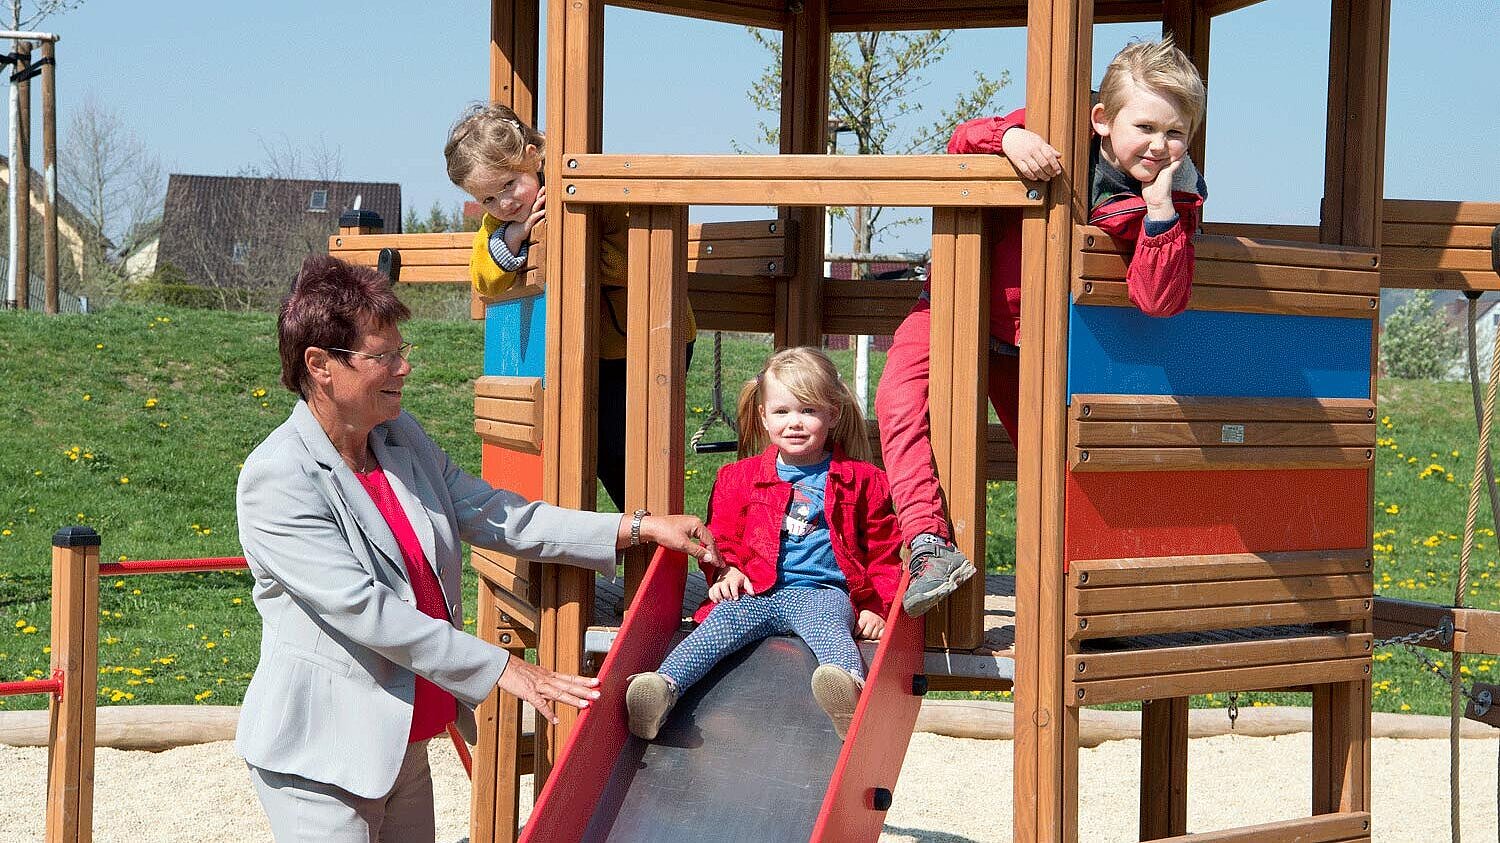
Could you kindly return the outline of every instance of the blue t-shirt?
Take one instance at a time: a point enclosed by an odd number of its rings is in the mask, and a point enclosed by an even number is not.
[[[846,580],[833,555],[824,507],[827,479],[831,457],[813,465],[803,466],[785,465],[778,456],[777,471],[780,478],[792,484],[793,494],[782,527],[777,587],[802,588],[833,587],[847,589]]]

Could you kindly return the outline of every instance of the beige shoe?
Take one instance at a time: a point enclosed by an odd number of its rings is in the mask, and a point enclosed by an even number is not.
[[[835,731],[841,740],[845,738],[858,704],[862,683],[846,670],[835,665],[825,664],[815,669],[811,681],[812,692],[816,701],[832,720]]]
[[[652,672],[637,674],[629,678],[626,695],[629,729],[632,734],[644,740],[655,739],[678,698],[678,692],[664,674]]]

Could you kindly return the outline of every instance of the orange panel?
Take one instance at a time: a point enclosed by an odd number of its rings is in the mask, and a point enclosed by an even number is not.
[[[1278,551],[1367,548],[1370,470],[1360,469],[1069,473],[1066,492],[1065,553],[1068,560]]]
[[[543,458],[540,453],[532,454],[512,450],[490,443],[482,443],[482,478],[496,488],[503,488],[521,495],[529,500],[540,500],[543,492],[542,478]]]

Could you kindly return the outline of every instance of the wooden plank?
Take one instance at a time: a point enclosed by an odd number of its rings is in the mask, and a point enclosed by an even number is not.
[[[1318,243],[1318,226],[1246,223],[1205,222],[1201,224],[1203,233],[1209,234],[1295,242]]]
[[[1373,319],[1378,312],[1377,297],[1208,286],[1194,284],[1187,308],[1198,311],[1223,311]],[[1125,283],[1099,280],[1075,280],[1073,290],[1075,302],[1081,305],[1097,305],[1119,307],[1134,307]]]
[[[970,182],[983,181],[1022,182],[1012,166],[1000,155],[838,155],[785,153],[778,155],[648,155],[623,154],[569,155],[563,177],[567,185],[582,185],[597,179],[637,182],[648,180],[747,180],[772,183],[794,180],[821,182],[858,181]],[[569,194],[570,201],[582,201]]]
[[[1289,684],[1326,684],[1336,682],[1354,682],[1368,677],[1370,669],[1369,656],[1353,658],[1215,670],[1200,670],[1096,681],[1070,681],[1069,704],[1074,705],[1096,705],[1114,702],[1184,696],[1209,692],[1258,690],[1283,687]]]
[[[1370,634],[1336,634],[1239,641],[1229,643],[1145,649],[1134,649],[1070,655],[1066,661],[1069,675],[1091,681],[1171,673],[1259,666],[1307,661],[1365,657],[1371,653],[1373,638]]]
[[[1450,201],[1385,199],[1383,203],[1384,222],[1454,225],[1480,225],[1493,226],[1500,223],[1500,203],[1488,202],[1458,202]]]
[[[1203,832],[1166,839],[1158,843],[1352,843],[1370,840],[1371,818],[1369,812],[1348,812],[1281,821],[1217,831]],[[1248,5],[1244,0],[1240,0],[1240,5]]]
[[[988,439],[988,412],[987,391],[979,389],[961,389],[959,385],[988,383],[989,348],[988,241],[979,210],[958,212],[955,222],[955,272],[952,368],[953,398],[949,475],[943,484],[954,542],[981,573],[986,570],[986,464],[976,456],[985,453]],[[983,641],[984,576],[973,577],[948,598],[948,646],[965,649],[976,647]]]
[[[918,6],[893,0],[841,0],[832,4],[830,15],[831,26],[836,31],[851,31],[1014,27],[1027,25],[1027,10],[1023,2],[1008,0],[982,5],[971,0],[938,0]],[[1161,14],[1161,0],[1099,0],[1094,11],[1094,20],[1100,23],[1124,23],[1156,20]]]
[[[1365,597],[1326,600],[1308,600],[1286,603],[1265,603],[1249,605],[1154,611],[1127,612],[1077,617],[1069,636],[1070,640],[1080,641],[1098,638],[1259,626],[1336,622],[1368,617],[1370,610],[1370,600]]]
[[[1333,599],[1364,598],[1373,596],[1373,581],[1371,572],[1307,576],[1284,576],[1268,578],[1186,584],[1181,583],[1084,589],[1070,594],[1070,608],[1079,616],[1173,609],[1201,609],[1269,603]]]
[[[689,257],[687,266],[690,271],[726,275],[763,276],[775,276],[785,274],[783,260],[779,255],[765,257],[754,257],[732,258],[722,257],[693,259]]]
[[[1022,207],[1036,203],[1027,196],[1029,188],[1017,181],[861,180],[807,177],[754,179],[701,178],[615,179],[578,179],[565,186],[573,190],[564,201],[597,204],[612,203],[762,205],[770,195],[785,207],[796,206],[822,207],[828,205],[952,207]]]
[[[1172,556],[1079,560],[1071,563],[1068,575],[1071,588],[1086,589],[1127,585],[1144,585],[1172,583],[1219,582],[1286,576],[1320,576],[1367,573],[1371,570],[1371,557],[1367,548],[1347,550],[1249,553],[1202,556]]]
[[[667,0],[610,0],[610,5],[643,11],[752,27],[777,28],[786,17],[785,5],[765,0]]]
[[[542,379],[535,377],[483,376],[474,381],[476,397],[484,398],[515,401],[534,402],[542,399]]]
[[[1494,226],[1500,223],[1500,205],[1497,205],[1497,217],[1493,224],[1477,225],[1460,225],[1405,223],[1393,222],[1387,217],[1382,227],[1382,251],[1388,253],[1393,247],[1412,246],[1435,248],[1476,249],[1489,250]]]
[[[1196,259],[1202,260],[1313,268],[1356,270],[1370,270],[1377,266],[1378,252],[1372,249],[1272,239],[1268,240],[1224,234],[1196,234],[1193,239]],[[1078,226],[1073,234],[1076,247],[1082,253],[1126,255],[1133,251],[1132,244],[1112,238],[1100,228],[1093,226]],[[1231,224],[1207,224],[1219,229],[1231,229]],[[1302,226],[1287,231],[1304,236]],[[1256,226],[1255,230],[1278,230],[1271,227]]]
[[[1243,470],[1292,469],[1333,469],[1372,465],[1374,457],[1372,448],[1354,447],[1271,447],[1234,446],[1209,448],[1118,448],[1100,447],[1088,448],[1072,447],[1069,452],[1069,468],[1075,472],[1132,471]]]
[[[796,168],[794,157],[803,160],[804,176],[815,175],[815,160],[830,161],[835,156],[826,156],[830,63],[829,0],[803,0],[796,13],[785,14],[780,25],[782,39],[779,141],[780,155],[763,159],[794,162],[772,166]],[[776,287],[774,343],[777,348],[806,344],[821,346],[822,300],[819,288],[822,278],[822,262],[825,252],[824,207],[818,200],[808,204],[814,207],[792,208],[799,203],[784,200],[777,191],[767,189],[761,196],[774,196],[781,206],[777,215],[789,219],[800,233],[793,256],[798,271]],[[713,168],[701,172],[710,178],[724,171]]]
[[[1454,248],[1398,247],[1387,246],[1383,251],[1384,261],[1382,265],[1395,269],[1452,270],[1463,272],[1492,272],[1491,251],[1487,245],[1484,249]]]
[[[62,696],[49,698],[49,751],[47,765],[47,809],[44,823],[46,841],[70,842],[91,840],[94,767],[94,733],[97,682],[98,636],[99,545],[52,548],[51,637],[50,670],[61,674],[65,684]]]
[[[1214,260],[1200,256],[1195,264],[1193,283],[1195,291],[1203,286],[1361,295],[1370,295],[1378,290],[1379,276],[1372,268],[1358,270]],[[1074,286],[1076,296],[1079,280],[1122,281],[1126,278],[1127,263],[1125,255],[1112,253],[1082,253]]]
[[[929,277],[932,283],[928,392],[930,440],[933,452],[933,464],[941,486],[947,482],[952,465],[955,417],[962,409],[954,405],[955,393],[979,390],[958,387],[952,378],[955,365],[953,334],[962,318],[954,309],[959,285],[957,243],[958,213],[949,209],[934,209],[932,225],[932,244]],[[944,600],[925,614],[927,647],[945,647],[948,639],[950,604]]]
[[[1257,399],[1207,396],[1075,394],[1070,407],[1070,418],[1097,421],[1195,421],[1356,423],[1374,420],[1375,404],[1372,400],[1356,398]]]
[[[1072,420],[1069,440],[1078,448],[1221,447],[1228,449],[1259,446],[1310,446],[1375,447],[1377,437],[1374,423],[1267,422],[1239,423],[1155,421],[1110,421]]]
[[[1445,621],[1454,629],[1450,641],[1444,642],[1435,638],[1420,642],[1420,646],[1448,652],[1477,653],[1500,655],[1500,612],[1473,608],[1455,608],[1433,604],[1382,597],[1376,599],[1374,610],[1374,626],[1376,634],[1383,638],[1438,628]]]
[[[474,430],[485,442],[527,453],[541,453],[541,426],[529,425],[483,419],[476,419]]]
[[[1382,287],[1389,289],[1431,289],[1491,291],[1500,290],[1500,276],[1491,271],[1483,272],[1475,271],[1405,270],[1382,270],[1381,277]]]
[[[1188,699],[1180,698],[1145,700],[1141,705],[1140,839],[1144,841],[1186,833]]]

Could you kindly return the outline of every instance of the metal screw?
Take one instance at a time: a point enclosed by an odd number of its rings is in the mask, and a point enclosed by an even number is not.
[[[1374,410],[1370,408],[1367,412],[1367,419],[1373,419],[1374,415]]]
[[[566,193],[570,195],[576,194],[576,185],[568,185],[565,190]]]
[[[1089,451],[1080,451],[1080,461],[1084,462],[1088,461],[1090,456]]]
[[[1372,642],[1368,640],[1364,642],[1364,648],[1367,652],[1372,649]]]
[[[778,265],[775,261],[771,261],[767,264],[769,272],[776,272],[778,269]]]
[[[1086,417],[1091,415],[1091,405],[1084,404],[1082,408],[1082,415]]]
[[[1076,698],[1079,700],[1083,700],[1085,697],[1085,690],[1080,688],[1076,692]]]
[[[714,250],[714,245],[710,244],[705,247],[705,254],[712,254]]]
[[[1376,309],[1378,305],[1377,300],[1372,297],[1369,301],[1369,305],[1370,309]]]
[[[631,163],[627,161],[622,164],[623,168],[628,169],[631,167]]]
[[[968,189],[965,189],[961,190],[961,196],[965,197],[969,196],[969,192],[970,193]]]
[[[1093,247],[1095,244],[1095,238],[1092,234],[1086,237],[1086,245],[1089,247]]]
[[[336,239],[336,245],[341,246],[343,245],[342,241],[342,237]]]
[[[1038,200],[1042,197],[1039,191],[1035,189],[1029,189],[1026,195],[1029,200]]]
[[[1087,294],[1093,292],[1093,282],[1085,282],[1084,289]]]
[[[1363,666],[1363,673],[1368,674],[1370,673],[1371,669],[1370,665],[1367,664]]]
[[[778,222],[772,221],[769,225],[769,233],[776,233],[778,230]]]
[[[1080,575],[1080,583],[1087,583],[1089,579],[1089,572],[1082,572]]]
[[[512,639],[512,635],[509,633],[502,633],[500,637],[501,644],[507,644],[511,643]]]
[[[1379,256],[1372,256],[1371,260],[1371,264],[1372,268],[1374,267],[1378,267],[1379,263]]]
[[[1081,674],[1085,672],[1086,668],[1086,663],[1082,661],[1079,661],[1076,667],[1077,672]]]
[[[1369,460],[1373,458],[1373,451],[1367,449],[1365,453],[1365,459]]]
[[[501,621],[508,623],[512,621],[512,619],[507,613],[501,612]]]
[[[569,159],[566,164],[567,167],[571,169],[576,169],[579,165],[577,159]]]
[[[1371,608],[1371,601],[1367,599],[1362,602],[1363,608],[1367,610]]]
[[[1079,618],[1079,629],[1086,629],[1088,626],[1088,620],[1085,618]]]
[[[631,189],[627,187],[623,189],[623,194],[628,195],[629,195]]]

